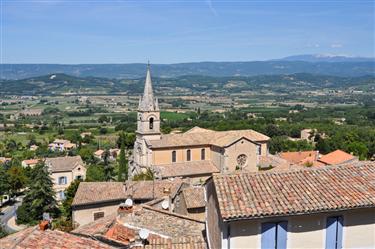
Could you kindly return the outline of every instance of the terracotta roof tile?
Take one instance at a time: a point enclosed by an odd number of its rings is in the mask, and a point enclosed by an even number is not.
[[[113,201],[125,201],[129,197],[135,200],[151,200],[156,198],[160,198],[166,195],[169,195],[173,198],[177,193],[183,182],[181,179],[164,179],[166,180],[144,181],[129,181],[125,184],[121,182],[81,182],[74,198],[72,205],[74,206]],[[165,189],[170,189],[170,194],[164,194]]]
[[[322,168],[311,168],[299,170],[281,171],[261,173],[245,173],[229,175],[218,174],[213,176],[214,185],[217,193],[219,206],[221,215],[224,220],[238,219],[245,218],[249,219],[262,217],[323,212],[337,210],[370,207],[375,207],[375,162],[368,162],[359,164],[350,164],[343,166],[329,166]]]
[[[215,165],[214,165],[212,161],[206,160],[202,161],[194,161],[179,163],[175,163],[163,165],[157,165],[153,166],[153,167],[157,173],[158,174],[159,174],[164,178],[172,177],[176,177],[180,176],[183,177],[195,175],[204,175],[221,172],[220,171]]]
[[[341,150],[337,150],[322,156],[319,160],[321,162],[325,164],[332,165],[344,163],[348,161],[357,159],[356,157],[352,155]]]
[[[193,236],[189,237],[185,237],[172,239],[168,238],[156,238],[149,241],[149,244],[145,246],[145,249],[204,249],[208,248],[206,242],[200,236],[196,237]]]
[[[102,218],[78,228],[72,231],[72,233],[90,237],[94,237],[100,240],[112,241],[121,244],[128,245],[133,242],[139,240],[139,229],[147,229],[149,233],[148,241],[158,241],[163,238],[167,238],[173,240],[177,240],[187,237],[193,237],[195,242],[204,241],[204,232],[205,226],[203,221],[199,221],[192,218],[167,211],[161,210],[144,205],[133,206],[133,211],[129,213],[120,211],[118,215],[114,215]],[[158,247],[162,249],[166,247]]]
[[[205,207],[205,201],[204,192],[204,188],[202,187],[189,187],[182,190],[182,191],[186,205],[187,208],[198,208]]]
[[[51,230],[41,231],[38,226],[34,226],[36,227],[31,227],[19,232],[10,235],[4,238],[0,239],[0,249],[18,249],[51,248],[82,249],[104,249],[115,248],[108,245],[91,239],[77,236],[72,234],[59,231],[55,230]]]
[[[283,152],[279,154],[280,157],[288,161],[293,164],[302,164],[308,162],[312,162],[317,161],[319,153],[318,151],[300,151],[296,152]]]
[[[163,197],[168,195],[174,198],[183,183],[182,179],[163,179],[165,180],[145,181],[127,181],[126,184],[125,196],[131,196],[135,200],[150,200]],[[168,189],[170,193],[165,193]]]
[[[124,184],[120,182],[81,182],[78,188],[72,204],[73,206],[82,205],[86,205],[92,203],[104,202],[111,201],[120,200],[125,200],[126,198],[124,190]]]
[[[170,147],[202,145],[215,145],[220,147],[224,147],[230,144],[243,137],[244,137],[252,141],[268,141],[269,137],[253,130],[242,130],[220,131],[209,131],[205,129],[201,130],[202,128],[196,127],[191,130],[184,133],[178,134],[163,134],[160,140],[151,140],[146,142],[151,145],[152,148],[161,148]]]

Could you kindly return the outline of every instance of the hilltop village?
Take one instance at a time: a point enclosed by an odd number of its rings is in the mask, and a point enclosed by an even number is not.
[[[370,151],[354,140],[342,147],[334,146],[333,136],[315,128],[302,127],[296,136],[279,141],[272,136],[281,130],[278,125],[268,126],[267,135],[253,129],[217,129],[195,125],[187,119],[193,125],[185,130],[170,124],[169,129],[163,130],[163,110],[153,88],[150,66],[147,66],[143,95],[139,99],[136,116],[128,119],[133,122],[135,132],[125,129],[115,135],[109,135],[104,125],[113,121],[105,115],[99,116],[103,125],[99,130],[89,129],[66,133],[58,120],[52,120],[59,135],[41,141],[40,137],[30,136],[25,151],[17,154],[17,149],[24,146],[21,141],[7,141],[2,148],[0,180],[2,212],[2,232],[4,237],[0,239],[0,248],[125,248],[165,249],[267,248],[375,248],[375,163]],[[46,110],[32,111],[24,110],[12,119],[41,116]],[[14,125],[5,118],[3,128],[7,132],[20,124]],[[302,107],[291,110],[290,115],[305,111]],[[256,118],[258,114],[248,112],[245,118]],[[48,130],[46,124],[40,122],[39,130]],[[335,120],[340,127],[346,120]],[[81,102],[88,103],[87,99],[79,98]]]

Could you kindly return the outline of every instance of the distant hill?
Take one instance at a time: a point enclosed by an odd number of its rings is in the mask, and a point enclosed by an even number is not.
[[[374,62],[375,58],[365,57],[346,56],[342,55],[322,54],[306,54],[304,55],[297,55],[285,57],[281,59],[275,60],[273,61],[295,61],[314,62],[370,62]]]
[[[164,78],[170,78],[188,75],[219,76],[217,77],[240,76],[273,75],[284,74],[307,73],[314,74],[340,76],[354,76],[375,75],[375,61],[339,61],[339,58],[335,58],[336,61],[332,62],[318,60],[314,61],[302,61],[309,59],[305,56],[297,56],[279,60],[263,61],[241,62],[202,62],[190,63],[168,64],[152,64],[152,70],[153,76]],[[135,64],[84,64],[74,65],[52,64],[0,64],[1,79],[21,79],[57,73],[66,74],[79,77],[97,77],[131,79],[143,77],[145,75],[146,65],[134,63]]]
[[[346,89],[349,87],[362,87],[362,89],[372,89],[375,85],[375,76],[348,77],[344,77],[299,73],[301,74],[242,76],[227,76],[223,77],[213,76],[191,75],[168,78],[153,77],[154,86],[157,93],[168,94],[174,95],[179,94],[193,93],[197,94],[206,93],[238,93],[244,91],[251,91],[266,90],[274,92],[280,92],[289,93],[295,90],[311,90],[324,88],[333,89]],[[113,94],[126,93],[132,95],[138,95],[142,93],[144,85],[144,77],[133,79],[112,79],[96,77],[80,77],[63,74],[50,74],[45,76],[31,77],[26,79],[16,80],[0,80],[0,94],[23,95],[35,95],[39,94],[44,95],[77,94]]]

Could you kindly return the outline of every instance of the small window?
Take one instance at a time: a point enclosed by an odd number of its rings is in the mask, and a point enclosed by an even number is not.
[[[186,153],[187,153],[187,161],[191,161],[191,151],[189,148]]]
[[[257,145],[258,155],[261,155],[261,146],[259,145],[258,147]]]
[[[59,185],[63,185],[67,184],[67,177],[63,176],[61,177],[59,177],[58,180]]]
[[[149,129],[152,130],[154,126],[154,119],[152,116],[149,120]]]
[[[337,216],[335,217],[329,217],[327,218],[326,231],[326,247],[324,248],[331,249],[341,249],[342,247],[342,243],[343,237],[342,239],[343,231],[343,217],[341,216]]]
[[[59,191],[58,194],[59,199],[61,200],[65,200],[65,192],[63,191]]]
[[[176,151],[172,151],[172,162],[176,162]]]
[[[75,179],[80,180],[82,180],[82,178],[83,180],[82,175],[77,175],[75,178]]]
[[[201,149],[201,160],[205,160],[205,149]]]
[[[96,220],[104,217],[104,212],[98,212],[94,213],[94,222]]]

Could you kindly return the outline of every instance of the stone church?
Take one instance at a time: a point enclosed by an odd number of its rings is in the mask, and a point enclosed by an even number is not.
[[[134,146],[133,156],[129,163],[129,175],[132,176],[145,170],[150,167],[158,178],[184,177],[195,179],[200,181],[204,180],[213,173],[219,173],[232,172],[236,170],[257,171],[266,160],[267,164],[273,155],[268,155],[267,143],[270,137],[252,130],[244,130],[216,131],[195,127],[183,133],[175,134],[162,134],[160,131],[160,111],[157,98],[153,94],[152,82],[151,77],[150,68],[148,65],[143,96],[140,97],[139,101],[137,121],[136,140]]]

